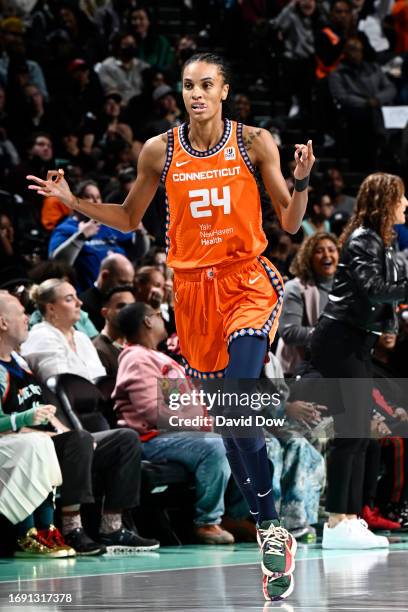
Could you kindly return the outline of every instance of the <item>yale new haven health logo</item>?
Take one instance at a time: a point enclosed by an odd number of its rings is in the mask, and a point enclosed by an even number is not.
[[[231,146],[233,147],[226,147],[224,151],[224,154],[225,160],[235,160],[236,158],[236,154],[235,147]]]

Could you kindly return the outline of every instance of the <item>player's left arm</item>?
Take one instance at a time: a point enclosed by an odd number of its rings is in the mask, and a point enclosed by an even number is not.
[[[253,165],[259,168],[265,187],[271,199],[282,228],[293,235],[299,230],[306,209],[308,198],[307,180],[315,160],[312,145],[312,141],[308,141],[307,145],[299,144],[295,145],[295,156],[296,166],[294,171],[295,183],[295,188],[291,196],[281,171],[279,150],[273,139],[272,135],[266,129],[245,127],[244,132],[244,143]],[[307,185],[303,190],[302,181]],[[302,190],[297,192],[296,186]]]

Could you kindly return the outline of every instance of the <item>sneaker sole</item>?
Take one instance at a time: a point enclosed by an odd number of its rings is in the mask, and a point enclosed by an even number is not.
[[[60,552],[56,553],[57,552],[51,553],[32,553],[21,551],[14,551],[14,557],[24,559],[24,558],[29,559],[35,558],[44,559],[66,558],[69,556],[64,552],[61,554]]]
[[[143,552],[155,550],[159,548],[160,544],[156,544],[151,546],[122,546],[118,545],[106,546],[106,554],[110,555],[117,554],[123,554],[130,553]]]
[[[79,556],[100,556],[106,553],[106,549],[105,548],[101,549],[103,548],[99,549],[83,552],[78,552],[80,551],[76,550],[76,555]]]
[[[282,595],[273,597],[273,598],[269,596],[266,586],[267,586],[267,581],[266,576],[263,580],[263,593],[266,601],[277,601],[285,599],[289,597],[292,593],[294,589],[294,577],[292,574],[290,584],[287,590]]]
[[[329,545],[322,543],[322,549],[329,550],[360,550],[383,549],[388,549],[389,547],[389,541],[386,545],[381,545],[377,544],[378,545],[357,546],[359,545],[353,546],[330,545]]]
[[[292,561],[289,569],[285,572],[274,572],[265,567],[265,566],[262,560],[261,565],[263,574],[270,577],[277,577],[292,574],[295,568],[295,557],[297,549],[297,543],[296,539],[292,535],[293,541],[292,547],[290,552],[292,556]]]

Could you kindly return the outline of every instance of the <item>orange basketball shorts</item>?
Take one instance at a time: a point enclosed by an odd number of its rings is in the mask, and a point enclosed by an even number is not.
[[[222,267],[214,267],[174,272],[175,317],[181,352],[184,358],[187,374],[199,378],[213,378],[222,377],[229,360],[228,347],[239,336],[250,336],[267,337],[272,343],[277,329],[279,316],[282,305],[284,288],[282,278],[274,266],[265,258],[261,256],[243,262],[239,261]]]

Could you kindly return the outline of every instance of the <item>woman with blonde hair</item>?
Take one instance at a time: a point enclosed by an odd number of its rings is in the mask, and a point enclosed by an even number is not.
[[[368,176],[363,182],[358,193],[355,211],[340,237],[341,255],[328,302],[313,334],[311,347],[313,364],[325,378],[336,379],[329,382],[330,406],[334,413],[336,435],[328,462],[328,486],[326,506],[330,514],[328,524],[324,525],[323,548],[383,548],[388,546],[388,540],[369,531],[365,522],[357,518],[362,509],[362,497],[367,446],[369,442],[372,407],[372,391],[371,352],[380,334],[396,320],[396,304],[408,301],[408,278],[400,278],[393,248],[394,233],[393,225],[405,222],[405,210],[408,204],[403,182],[398,176],[382,173],[376,173]]]
[[[318,232],[304,240],[290,267],[290,271],[294,278],[286,283],[282,311],[279,324],[279,333],[280,337],[276,353],[285,374],[294,374],[297,367],[308,357],[312,335],[318,319],[327,303],[338,261],[339,256],[336,236],[326,232]]]
[[[75,288],[68,282],[63,279],[49,279],[38,285],[31,288],[31,297],[43,317],[43,321],[35,325],[30,331],[27,339],[21,347],[21,352],[38,378],[44,383],[49,377],[64,373],[76,374],[91,381],[106,374],[96,350],[88,336],[74,328],[80,317],[82,303],[77,296]]]

